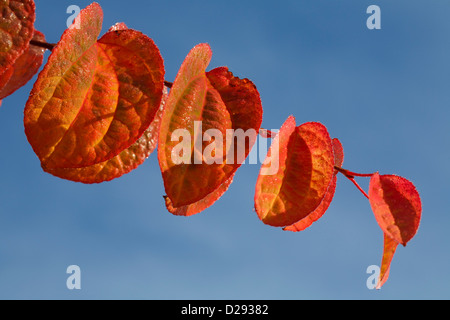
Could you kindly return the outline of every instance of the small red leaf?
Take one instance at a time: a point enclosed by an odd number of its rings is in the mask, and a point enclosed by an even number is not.
[[[0,100],[10,95],[23,86],[37,73],[43,62],[43,58],[45,50],[46,49],[32,45],[31,44],[26,51],[20,56],[16,60],[13,65],[11,65],[1,77],[0,84]],[[35,33],[33,39],[38,41],[45,42],[45,36],[39,31],[35,30]],[[6,80],[4,84],[4,80]]]
[[[335,166],[338,167],[342,167],[344,162],[344,152],[343,147],[339,139],[335,138],[332,141],[333,145],[333,149],[335,162]]]
[[[6,1],[0,1],[0,75],[15,62],[18,57],[27,49],[34,33],[35,11],[35,4],[33,0],[10,0]]]
[[[390,266],[395,253],[398,246],[398,242],[392,239],[384,233],[384,246],[382,262],[380,270],[380,274],[379,281],[377,285],[376,289],[379,289],[385,284],[389,277],[390,270]]]
[[[306,123],[296,128],[294,117],[289,117],[283,125],[273,142],[267,156],[270,160],[278,162],[278,171],[274,174],[268,176],[261,173],[267,169],[269,161],[264,162],[256,184],[255,201],[255,209],[260,219],[266,224],[277,227],[289,226],[303,219],[316,210],[322,202],[326,195],[334,175],[334,158],[332,142],[326,127],[319,123]]]
[[[416,234],[420,224],[422,208],[420,196],[415,187],[411,182],[404,178],[393,175],[380,175],[377,173],[372,176],[369,187],[369,200],[376,219],[383,232],[391,238],[405,246]]]
[[[107,161],[131,146],[142,136],[153,120],[160,106],[164,84],[164,64],[158,49],[152,40],[140,32],[130,29],[108,32],[101,39],[97,40],[102,27],[103,15],[102,9],[96,2],[81,11],[72,26],[64,32],[61,39],[52,52],[45,67],[39,75],[26,106],[24,121],[27,138],[46,169],[70,168],[81,168]]]
[[[230,178],[218,188],[208,195],[203,199],[195,203],[177,208],[173,207],[173,205],[169,197],[164,197],[166,205],[168,211],[175,215],[180,216],[184,216],[188,217],[199,213],[205,210],[214,204],[226,192],[233,181],[234,175]]]

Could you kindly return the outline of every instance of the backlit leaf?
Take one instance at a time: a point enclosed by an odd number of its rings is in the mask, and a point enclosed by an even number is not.
[[[163,115],[158,152],[159,161],[166,191],[168,197],[175,208],[183,207],[198,202],[226,183],[233,175],[248,155],[254,143],[262,121],[262,107],[259,95],[254,85],[249,80],[236,78],[227,68],[218,68],[206,73],[205,71],[211,59],[212,53],[208,44],[201,44],[192,49],[183,63],[170,91],[166,109]],[[235,147],[228,148],[227,141],[227,131],[232,130],[243,132],[253,129],[253,136],[249,141],[241,143],[237,142]],[[179,131],[186,133],[188,141],[173,136]],[[237,157],[237,153],[227,153],[236,149],[242,151],[241,157]],[[212,130],[216,133],[212,139],[206,139],[207,135]],[[185,144],[182,154],[178,153],[179,144]],[[207,153],[209,149],[214,149],[214,155]]]
[[[380,175],[377,173],[372,176],[369,187],[369,200],[377,221],[384,233],[399,243],[405,246],[415,235],[419,227],[422,209],[420,196],[415,187],[411,182],[404,178],[393,175]]]
[[[164,94],[160,108],[152,123],[142,136],[130,147],[111,159],[101,163],[86,167],[80,168],[67,168],[49,169],[42,167],[46,171],[57,177],[64,179],[88,184],[99,183],[110,181],[130,172],[135,169],[145,161],[155,149],[157,145],[161,117],[163,112],[167,96],[167,89],[164,89]]]
[[[0,77],[5,79],[0,80],[0,100],[10,95],[23,86],[37,73],[42,64],[45,49],[31,44],[26,51],[9,67],[3,75],[0,75]],[[39,31],[35,30],[34,40],[45,42],[45,36]],[[6,79],[5,83],[2,82]]]
[[[333,145],[334,159],[336,168],[337,167],[342,167],[344,162],[344,152],[342,144],[339,139],[335,138],[332,141]],[[338,172],[334,173],[337,174],[337,173]]]
[[[391,263],[399,243],[385,234],[384,235],[384,246],[382,262],[380,270],[380,274],[379,281],[376,288],[379,289],[385,284],[389,277]]]
[[[255,209],[260,219],[266,224],[277,227],[283,227],[291,225],[303,219],[319,207],[326,195],[334,175],[334,158],[332,141],[325,126],[319,123],[310,122],[296,128],[295,119],[291,116],[286,121],[275,138],[269,151],[267,157],[278,160],[279,166],[278,173],[271,175],[259,175],[256,186],[255,201]],[[262,170],[268,165],[264,164]]]
[[[325,213],[328,209],[334,197],[337,181],[337,177],[336,174],[333,178],[328,190],[327,191],[325,196],[319,206],[311,213],[301,220],[290,226],[283,228],[283,230],[296,232],[303,231],[309,227],[315,222],[319,220]]]
[[[26,106],[24,122],[28,140],[46,169],[71,168],[80,168],[104,162],[116,156],[136,142],[152,122],[160,106],[164,84],[164,64],[158,49],[150,38],[137,31],[129,29],[109,32],[97,41],[102,26],[103,14],[101,7],[95,3],[80,12],[74,24],[64,32],[61,39],[52,52],[45,67],[39,75]]]
[[[319,220],[325,213],[328,209],[334,197],[337,181],[337,171],[335,171],[334,176],[328,189],[325,196],[320,204],[314,211],[304,218],[296,223],[290,226],[284,228],[283,230],[297,232],[302,231],[311,226],[315,222]],[[332,140],[333,145],[333,149],[335,162],[335,166],[342,167],[344,158],[344,154],[343,149],[341,142],[337,139]]]
[[[0,0],[0,74],[1,74],[14,63],[17,58],[27,49],[34,34],[35,10],[35,4],[33,0]]]
[[[2,74],[0,72],[0,92],[2,87],[3,89],[8,83],[10,79],[14,73],[14,68],[10,67],[5,70],[4,71]],[[6,98],[6,95],[5,96]]]
[[[201,200],[195,203],[177,208],[173,207],[173,205],[169,197],[164,197],[166,205],[168,211],[175,215],[180,216],[192,216],[201,212],[205,210],[211,206],[226,192],[233,181],[234,175],[224,183],[211,193]]]

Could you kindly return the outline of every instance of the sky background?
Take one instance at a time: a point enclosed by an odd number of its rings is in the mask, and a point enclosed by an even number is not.
[[[226,65],[238,77],[251,79],[259,89],[264,109],[263,128],[278,129],[289,115],[295,115],[298,124],[315,120],[327,126],[331,135],[340,139],[345,149],[345,168],[362,173],[378,172],[404,176],[415,184],[422,197],[423,215],[419,232],[406,248],[399,247],[391,267],[390,278],[380,292],[366,288],[367,267],[381,263],[383,235],[374,218],[369,203],[349,181],[340,175],[334,200],[324,217],[303,233],[290,233],[264,225],[253,210],[253,196],[260,165],[245,165],[239,169],[231,188],[213,207],[191,218],[174,217],[166,211],[162,197],[165,193],[155,152],[138,170],[114,181],[97,185],[85,185],[59,179],[44,173],[24,134],[23,112],[33,81],[3,101],[0,111],[0,299],[400,299],[450,299],[450,199],[449,195],[450,161],[450,37],[450,1],[437,0],[315,1],[207,1],[99,0],[104,12],[104,31],[117,22],[125,22],[129,27],[143,32],[154,40],[165,60],[166,80],[173,81],[182,62],[191,48],[200,43],[209,43],[214,53],[209,69]],[[68,5],[88,6],[90,1],[36,0],[37,10],[36,28],[45,34],[49,42],[57,42],[66,27]],[[80,265],[82,290],[69,291],[66,286],[66,268],[71,265]],[[368,30],[366,8],[373,3],[381,7],[382,30]],[[361,178],[357,180],[367,190],[368,178]]]

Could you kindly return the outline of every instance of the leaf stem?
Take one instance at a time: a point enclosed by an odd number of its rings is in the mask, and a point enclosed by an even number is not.
[[[340,167],[335,166],[335,170],[339,171],[341,173],[347,177],[371,177],[376,173],[364,174],[356,173],[342,168]]]
[[[360,185],[356,182],[355,177],[371,177],[375,174],[374,173],[370,174],[361,174],[353,172],[350,171],[337,166],[335,166],[335,170],[336,170],[341,173],[352,182],[363,195],[368,199],[369,199],[369,197],[366,192],[362,189]]]
[[[173,83],[168,81],[164,81],[164,85],[168,88],[171,89],[173,87]]]
[[[367,194],[356,181],[354,178],[351,178],[347,177],[358,189],[368,200],[369,198],[369,196]]]

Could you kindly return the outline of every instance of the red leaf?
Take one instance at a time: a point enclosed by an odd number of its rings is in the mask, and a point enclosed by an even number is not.
[[[335,137],[332,141],[333,145],[333,149],[335,162],[335,166],[338,167],[342,167],[344,162],[344,152],[343,147],[340,141],[336,138]]]
[[[0,84],[0,100],[10,95],[23,86],[37,73],[43,62],[43,58],[45,50],[46,49],[32,45],[31,44],[26,51],[9,67],[1,77]],[[45,36],[39,31],[35,30],[33,40],[45,42]]]
[[[398,242],[390,238],[388,235],[384,234],[384,246],[382,262],[380,270],[380,274],[379,281],[377,285],[376,289],[379,289],[385,284],[389,277],[390,270],[390,266],[395,253],[398,246]]]
[[[225,68],[219,68],[207,73],[205,71],[211,59],[212,53],[208,44],[200,44],[191,50],[182,65],[170,91],[166,109],[164,113],[161,128],[158,155],[166,192],[168,197],[175,208],[187,206],[202,200],[229,180],[247,157],[256,138],[262,119],[262,108],[260,98],[255,86],[249,80],[236,78]],[[240,129],[244,132],[252,128],[255,132],[255,137],[243,146],[238,145],[243,151],[237,162],[235,153],[229,157],[226,138],[229,129],[236,130]],[[181,141],[172,136],[180,130],[187,136]],[[214,141],[206,139],[206,133],[215,130]],[[215,146],[213,154],[207,152],[211,146]],[[183,152],[179,152],[179,144],[184,144]]]
[[[174,207],[169,197],[164,197],[166,205],[168,211],[175,215],[180,216],[192,216],[201,212],[205,210],[211,206],[226,192],[233,181],[234,175],[214,191],[201,200],[195,203],[177,208]]]
[[[0,92],[1,92],[3,87],[5,87],[8,83],[10,79],[14,73],[14,68],[10,67],[5,70],[4,71],[2,75],[0,72]],[[5,96],[6,98],[6,95]]]
[[[334,176],[328,189],[325,196],[320,204],[314,211],[304,218],[296,223],[290,226],[284,228],[283,230],[297,232],[305,230],[322,217],[328,209],[334,197],[337,181],[337,171],[335,171]],[[335,163],[335,166],[342,167],[344,158],[344,153],[342,145],[338,139],[332,139]]]
[[[35,11],[35,4],[33,0],[9,0],[9,1],[0,1],[0,75],[5,72],[28,47],[34,33]]]
[[[289,226],[303,219],[319,207],[326,195],[334,175],[334,157],[332,143],[326,127],[319,123],[306,123],[296,128],[294,117],[289,117],[274,140],[267,156],[271,161],[278,160],[278,172],[272,175],[263,175],[262,173],[268,165],[266,160],[257,181],[255,197],[255,209],[260,219],[266,224],[277,227]]]
[[[167,96],[167,89],[164,89],[164,94],[160,108],[152,123],[144,133],[141,138],[130,147],[111,159],[101,163],[86,167],[80,168],[68,168],[48,169],[43,167],[44,171],[63,179],[90,184],[110,181],[130,172],[142,164],[156,148],[158,139],[161,118],[164,108]]]
[[[283,230],[296,232],[303,231],[309,227],[315,222],[319,220],[325,213],[328,209],[334,197],[335,191],[336,189],[337,177],[335,174],[325,196],[319,206],[311,213],[301,220],[290,226],[284,228]]]
[[[422,209],[420,196],[415,187],[411,182],[404,178],[393,175],[380,175],[377,173],[372,176],[369,187],[369,200],[376,219],[383,232],[391,238],[405,246],[416,235],[420,222]]]
[[[25,131],[31,145],[46,169],[71,168],[81,168],[107,161],[124,151],[136,142],[153,121],[160,106],[164,84],[164,64],[158,49],[150,38],[132,29],[109,32],[97,41],[102,26],[103,14],[100,6],[95,3],[81,11],[74,24],[64,32],[61,39],[52,52],[45,67],[39,75],[25,109]]]

